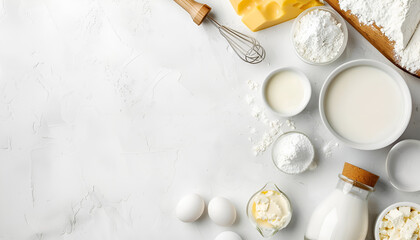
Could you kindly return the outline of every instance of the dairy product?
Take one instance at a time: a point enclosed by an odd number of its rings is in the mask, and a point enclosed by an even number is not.
[[[310,96],[310,84],[305,80],[303,75],[293,70],[289,69],[284,69],[276,72],[267,80],[263,90],[265,99],[268,105],[276,112],[280,114],[285,116],[289,116],[294,115],[300,112],[306,105],[308,100],[309,100],[308,95]]]
[[[397,228],[401,228],[403,226],[404,222],[404,216],[402,212],[398,211],[398,209],[392,209],[385,217],[386,219],[391,222],[391,225],[396,227]]]
[[[368,198],[379,177],[376,175],[348,163],[345,163],[343,170],[343,175],[341,175],[336,188],[323,202],[316,207],[310,219],[305,235],[305,240],[365,240],[368,228]]]
[[[291,209],[289,201],[283,194],[277,191],[271,190],[262,191],[254,196],[252,200],[252,215],[256,222],[259,227],[263,228],[274,229],[278,229],[283,227],[288,224],[291,218]]]
[[[242,20],[249,29],[253,31],[258,31],[272,26],[289,20],[294,18],[300,14],[303,11],[308,8],[322,5],[322,3],[316,0],[230,0],[231,3],[237,14],[242,16]]]
[[[400,206],[402,207],[397,207],[389,211],[383,218],[380,223],[379,228],[379,234],[380,240],[416,240],[420,239],[419,237],[420,233],[420,212],[412,207],[404,206]]]
[[[250,221],[258,231],[263,237],[270,237],[277,233],[280,230],[286,227],[289,223],[292,217],[292,208],[289,200],[284,193],[280,191],[278,187],[274,183],[269,182],[260,190],[252,196],[247,205],[247,215]]]
[[[364,240],[368,229],[368,207],[367,202],[353,194],[349,193],[345,194],[340,190],[334,190],[324,201],[321,205],[318,206],[311,217],[309,226],[308,225],[305,237],[309,240]]]
[[[377,68],[370,66],[356,66],[345,70],[336,76],[330,84],[326,92],[324,104],[326,118],[331,127],[342,137],[353,142],[360,143],[373,143],[388,137],[400,126],[404,112],[403,103],[403,95],[397,83],[385,72]]]

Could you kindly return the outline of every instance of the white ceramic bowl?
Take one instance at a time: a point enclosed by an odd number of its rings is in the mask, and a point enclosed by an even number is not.
[[[341,56],[345,49],[347,45],[348,39],[348,31],[345,20],[338,14],[332,9],[324,6],[320,6],[318,7],[314,7],[307,9],[300,14],[294,21],[294,22],[292,26],[291,35],[290,33],[292,43],[294,47],[295,52],[301,60],[309,64],[316,65],[326,65],[331,63],[338,59]],[[341,24],[341,28],[342,30],[344,35],[344,39],[343,43],[336,56],[330,60],[326,62],[321,62],[319,63],[310,61],[299,54],[296,48],[295,42],[294,40],[294,36],[297,25],[297,24],[301,19],[304,16],[310,12],[316,10],[321,10],[329,12],[335,18],[337,22]]]
[[[419,211],[420,211],[420,205],[416,203],[410,202],[398,202],[391,205],[381,212],[378,217],[376,221],[374,232],[375,238],[375,240],[381,240],[379,233],[381,219],[382,220],[388,212],[395,208],[400,207],[405,207],[403,206],[411,207]]]
[[[265,106],[272,111],[272,112],[281,117],[289,117],[294,116],[298,114],[304,110],[309,102],[311,95],[312,90],[311,89],[311,85],[309,80],[304,73],[297,69],[292,67],[283,67],[285,68],[280,68],[270,73],[265,79],[263,83],[261,88],[262,96],[263,101]],[[304,97],[301,104],[295,111],[288,113],[281,113],[273,109],[269,104],[267,100],[266,93],[266,88],[268,83],[274,75],[283,71],[292,71],[296,73],[301,76],[302,84],[303,82],[304,92]]]
[[[407,139],[399,142],[392,147],[388,154],[386,161],[386,170],[389,180],[393,186],[397,189],[401,191],[409,192],[413,192],[420,191],[420,174],[419,176],[420,163],[419,159],[420,153],[420,140]]]
[[[408,126],[411,117],[412,109],[412,104],[411,95],[408,87],[401,75],[389,66],[377,61],[365,59],[354,60],[341,65],[334,70],[327,78],[323,85],[320,93],[319,104],[320,113],[322,121],[328,130],[341,142],[350,147],[363,150],[376,150],[388,146],[400,137]],[[386,73],[396,82],[400,89],[404,102],[404,112],[401,123],[399,125],[388,137],[384,138],[379,141],[371,143],[360,143],[349,140],[345,138],[336,132],[329,123],[325,113],[324,104],[325,98],[328,88],[337,75],[347,69],[356,66],[371,66],[380,69]]]

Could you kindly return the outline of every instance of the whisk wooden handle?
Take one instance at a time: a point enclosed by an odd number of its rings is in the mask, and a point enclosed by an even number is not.
[[[174,0],[174,1],[187,11],[191,16],[194,22],[198,25],[200,25],[203,21],[211,9],[208,5],[196,2],[197,1],[191,0]]]

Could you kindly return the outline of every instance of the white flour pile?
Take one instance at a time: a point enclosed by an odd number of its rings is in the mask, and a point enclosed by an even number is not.
[[[311,62],[320,63],[328,62],[329,61],[336,57],[344,43],[344,34],[341,28],[341,25],[329,12],[321,10],[313,10],[301,18],[299,22],[297,22],[293,37],[296,49],[299,55]]]
[[[248,138],[253,144],[252,150],[255,156],[259,155],[265,152],[269,146],[273,143],[276,137],[277,136],[283,133],[282,128],[287,126],[290,129],[295,129],[294,122],[290,120],[283,121],[283,122],[277,119],[271,120],[266,116],[265,112],[262,107],[255,103],[255,97],[252,95],[247,95],[246,100],[248,104],[251,108],[251,113],[254,118],[258,121],[262,123],[267,129],[262,135],[260,140],[256,141],[251,137]],[[255,91],[259,89],[259,84],[252,81],[248,81],[248,86],[250,90]],[[251,135],[255,135],[258,131],[253,127],[249,127],[250,133]]]
[[[420,20],[420,0],[339,0],[340,8],[346,11],[350,10],[352,14],[356,15],[361,23],[368,25],[376,24],[381,30],[390,40],[395,42],[394,48],[395,54],[399,60],[401,65],[411,72],[415,72],[420,69],[420,30],[418,30],[413,34]],[[406,47],[406,45],[412,35],[414,36]]]
[[[313,160],[314,156],[314,150],[313,146],[308,138],[302,134],[296,133],[291,132],[284,135],[277,141],[273,147],[273,158],[276,165],[279,169],[286,173],[291,174],[297,174],[302,172],[306,170],[311,164]]]

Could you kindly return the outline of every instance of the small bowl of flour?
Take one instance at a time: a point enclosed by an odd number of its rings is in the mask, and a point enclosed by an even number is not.
[[[272,158],[275,165],[279,170],[287,174],[295,175],[301,173],[305,171],[313,165],[314,158],[315,152],[314,148],[309,138],[305,134],[295,131],[290,131],[292,132],[287,132],[278,137],[278,139],[274,142],[272,150]]]
[[[291,38],[297,55],[305,62],[314,65],[325,65],[331,63],[340,57],[346,47],[348,38],[348,32],[345,21],[344,19],[332,10],[326,7],[314,7],[306,10],[299,15],[295,20],[292,29]]]

